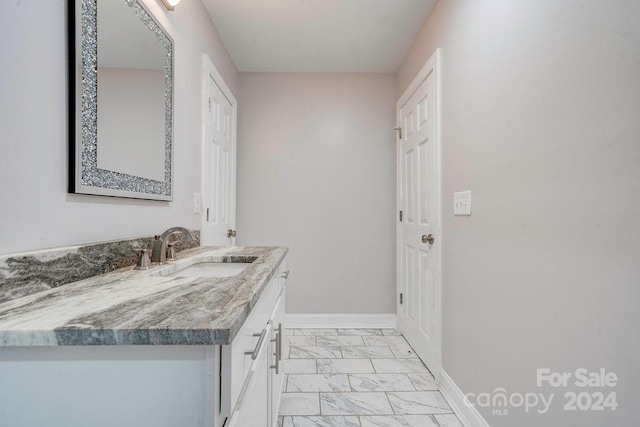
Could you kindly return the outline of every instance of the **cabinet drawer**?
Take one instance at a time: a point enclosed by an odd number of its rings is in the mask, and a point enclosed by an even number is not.
[[[221,405],[220,412],[222,416],[229,416],[237,401],[253,362],[252,355],[257,350],[257,346],[260,335],[266,327],[280,293],[280,281],[276,275],[267,286],[256,305],[253,309],[230,345],[222,346],[221,353],[222,362],[221,377]],[[270,337],[266,337],[267,343]]]

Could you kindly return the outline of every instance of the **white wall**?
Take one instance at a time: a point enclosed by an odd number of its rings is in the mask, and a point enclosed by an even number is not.
[[[640,334],[640,222],[640,48],[640,3],[627,1],[563,0],[491,0],[479,2],[440,0],[398,73],[398,97],[437,47],[443,48],[444,291],[444,368],[464,392],[491,392],[499,386],[510,392],[556,392],[550,414],[523,414],[522,409],[509,409],[509,416],[492,416],[490,409],[481,411],[492,426],[637,426],[640,413],[636,398],[640,393]],[[565,389],[543,390],[536,387],[536,368],[570,371],[582,367],[594,370],[602,368],[618,373],[620,380],[617,392],[619,407],[616,412],[563,412]],[[452,192],[472,189],[473,217],[452,217]]]
[[[184,1],[170,14],[155,0],[144,1],[175,40],[175,160],[174,203],[154,202],[67,194],[67,130],[66,17],[64,1],[45,1],[25,0],[6,3],[0,17],[0,51],[2,58],[0,75],[0,253],[91,242],[159,233],[170,226],[179,225],[200,228],[199,216],[192,214],[193,194],[200,189],[201,111],[201,53],[207,52],[233,92],[237,91],[238,73],[200,1]]]
[[[288,260],[291,275],[287,292],[287,313],[395,313],[394,250],[394,123],[395,76],[383,74],[288,74],[242,73],[240,79],[238,158],[238,244],[288,245],[291,251]]]

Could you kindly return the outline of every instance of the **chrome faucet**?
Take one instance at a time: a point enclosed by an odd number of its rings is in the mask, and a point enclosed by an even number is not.
[[[182,227],[173,227],[168,229],[160,236],[156,236],[153,242],[152,250],[152,254],[151,261],[158,264],[164,264],[167,259],[166,255],[167,251],[167,241],[170,236],[175,233],[180,232],[184,232],[189,240],[198,242],[199,240],[194,233],[190,230],[186,228]]]

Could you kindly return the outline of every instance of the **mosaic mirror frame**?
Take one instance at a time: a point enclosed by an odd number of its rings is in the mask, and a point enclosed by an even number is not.
[[[165,51],[165,75],[164,112],[165,116],[164,165],[164,181],[98,168],[98,63],[97,10],[97,0],[67,0],[68,28],[69,146],[69,193],[169,201],[173,201],[173,139],[174,41],[168,33],[157,21],[140,0],[122,0],[140,20],[140,24],[144,26],[155,35]]]

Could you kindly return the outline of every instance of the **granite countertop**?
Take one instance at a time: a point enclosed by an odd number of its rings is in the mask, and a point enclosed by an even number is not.
[[[288,252],[285,247],[246,247],[224,248],[201,247],[181,252],[175,262],[145,271],[137,271],[130,267],[15,299],[0,304],[0,346],[151,345],[221,345],[230,344]],[[229,262],[254,262],[237,276],[219,278],[179,278],[161,276],[195,263],[208,261]]]

